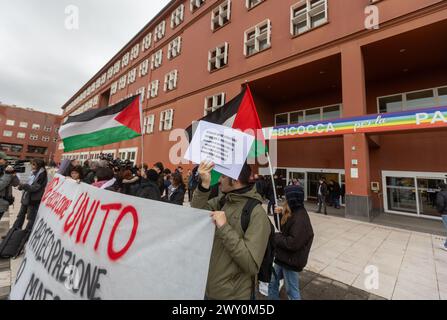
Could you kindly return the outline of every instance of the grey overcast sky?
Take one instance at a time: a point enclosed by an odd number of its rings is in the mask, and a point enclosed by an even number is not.
[[[0,0],[0,102],[33,108],[42,111],[60,114],[62,105],[74,94],[165,6],[170,0],[10,0]],[[79,10],[79,30],[70,30],[65,27],[67,18],[66,8],[71,5],[76,6]]]

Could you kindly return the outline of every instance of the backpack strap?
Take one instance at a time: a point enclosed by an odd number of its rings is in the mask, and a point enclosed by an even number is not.
[[[252,198],[249,198],[243,209],[241,217],[241,226],[244,233],[247,231],[250,221],[252,212],[257,205],[262,204],[260,201]]]

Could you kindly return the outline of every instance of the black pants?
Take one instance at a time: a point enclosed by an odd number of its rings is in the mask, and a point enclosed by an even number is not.
[[[16,220],[13,226],[13,228],[22,229],[25,221],[26,216],[28,218],[28,222],[25,229],[30,232],[31,232],[32,229],[37,215],[38,209],[40,204],[33,204],[31,205],[22,205],[19,212]]]

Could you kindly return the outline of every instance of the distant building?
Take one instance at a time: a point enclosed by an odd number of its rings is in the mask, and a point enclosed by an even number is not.
[[[0,150],[4,152],[9,156],[17,158],[21,160],[28,160],[38,158],[45,160],[47,163],[54,158],[58,139],[58,132],[61,121],[61,116],[53,114],[37,111],[30,108],[24,108],[2,104],[0,104]]]

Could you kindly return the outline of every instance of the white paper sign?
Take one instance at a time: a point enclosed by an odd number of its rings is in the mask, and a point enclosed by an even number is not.
[[[351,168],[351,178],[354,179],[358,179],[359,177],[359,172],[358,168]]]
[[[95,188],[85,184],[78,184],[57,174],[49,184],[43,197],[36,222],[26,248],[26,253],[11,292],[10,298],[16,300],[84,299],[151,300],[200,300],[204,298],[215,227],[206,211],[137,198]]]
[[[214,162],[215,166],[214,170],[233,179],[238,179],[243,166],[246,160],[255,139],[253,136],[231,128],[226,126],[219,125],[204,121],[200,121],[189,147],[184,158],[197,164],[207,160]]]

